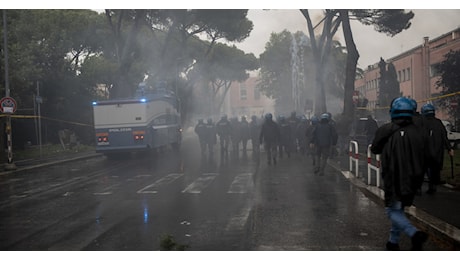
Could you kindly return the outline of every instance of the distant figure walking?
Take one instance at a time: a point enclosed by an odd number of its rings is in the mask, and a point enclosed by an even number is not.
[[[440,182],[440,173],[443,167],[444,161],[444,151],[447,150],[450,156],[454,156],[454,151],[449,141],[448,142],[447,132],[445,127],[441,120],[435,117],[435,107],[431,104],[426,104],[421,107],[422,116],[424,117],[423,124],[423,128],[427,131],[428,139],[428,148],[427,174],[429,181],[429,188],[426,193],[429,194],[434,194],[437,190],[437,186]]]
[[[338,138],[336,130],[333,124],[329,124],[329,115],[325,113],[320,116],[320,121],[313,130],[312,135],[310,141],[310,146],[315,149],[315,153],[316,157],[315,161],[314,174],[319,173],[319,175],[324,175],[324,171],[329,157],[331,152],[331,147],[336,145]]]
[[[223,115],[216,125],[217,135],[219,136],[220,144],[220,150],[221,160],[223,161],[228,158],[228,151],[229,147],[230,137],[232,131],[232,127],[230,122],[228,121],[227,116],[228,115]]]
[[[374,138],[376,130],[377,132],[378,126],[377,122],[370,114],[369,116],[368,114],[367,119],[365,126],[365,130],[367,138],[367,145],[371,145]]]
[[[267,113],[265,117],[265,121],[262,125],[259,138],[259,142],[264,144],[264,148],[267,154],[267,161],[268,165],[271,165],[271,160],[276,166],[277,147],[280,140],[280,132],[279,127],[277,123],[273,121],[271,113]]]
[[[206,132],[206,126],[203,120],[204,119],[199,119],[197,124],[194,129],[195,133],[198,135],[200,146],[201,153],[202,159],[206,158],[207,137]]]
[[[258,121],[257,116],[253,115],[251,118],[251,122],[249,124],[250,131],[250,135],[253,152],[253,157],[252,157],[254,161],[258,161],[259,160],[260,150],[260,144],[259,138],[261,129],[261,125]]]

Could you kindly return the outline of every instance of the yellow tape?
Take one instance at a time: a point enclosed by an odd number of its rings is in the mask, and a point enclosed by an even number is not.
[[[12,118],[27,119],[37,119],[39,118],[47,120],[61,122],[76,125],[85,126],[94,127],[94,125],[90,124],[69,121],[57,119],[46,117],[40,116],[42,117],[31,115],[13,115],[1,114],[0,117],[4,117],[9,116]]]
[[[443,95],[435,97],[430,98],[423,100],[418,101],[416,100],[417,103],[420,103],[424,102],[431,101],[444,98],[455,96],[460,94],[460,90],[459,92],[456,92]],[[390,109],[390,107],[377,107],[370,110],[381,109]],[[356,109],[361,110],[368,110],[367,108],[363,107],[359,107]]]

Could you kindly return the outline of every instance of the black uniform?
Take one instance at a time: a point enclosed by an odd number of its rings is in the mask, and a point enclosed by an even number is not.
[[[427,142],[425,132],[419,127],[412,122],[412,118],[398,118],[380,127],[377,131],[371,147],[372,154],[381,154],[382,168],[382,175],[384,182],[385,203],[386,207],[390,207],[394,201],[401,201],[403,207],[412,205],[415,193],[421,187],[425,170],[426,153],[425,152]]]
[[[290,123],[284,118],[280,118],[279,126],[280,132],[279,153],[279,158],[283,158],[284,152],[286,153],[288,157],[290,157],[292,149],[293,149],[293,136],[292,127]]]
[[[194,132],[198,135],[201,151],[202,158],[205,158],[207,142],[206,127],[206,126],[202,120],[199,120],[199,121],[195,127]]]
[[[217,133],[219,136],[220,142],[220,146],[221,158],[224,156],[228,156],[228,148],[230,140],[231,130],[232,132],[232,127],[226,116],[224,116],[217,122],[216,127]]]
[[[313,131],[311,138],[310,143],[314,145],[316,154],[316,158],[315,173],[319,173],[320,175],[324,175],[324,171],[329,157],[331,152],[331,148],[337,144],[338,137],[334,125],[330,124],[327,119],[322,119],[316,126]]]
[[[448,142],[447,132],[441,120],[437,118],[433,115],[425,115],[423,122],[423,127],[426,131],[428,140],[427,146],[428,152],[427,173],[429,180],[429,189],[426,193],[434,193],[436,190],[436,186],[440,181],[440,173],[443,167],[444,155],[444,150],[448,150],[452,149],[449,140]]]
[[[243,154],[243,155],[247,155],[247,143],[250,138],[250,132],[249,123],[246,119],[246,117],[242,117],[240,124],[240,135],[242,144]]]
[[[251,121],[249,124],[250,136],[253,152],[253,159],[256,160],[259,158],[260,150],[260,144],[259,139],[261,128],[261,124],[257,121],[257,117],[255,116],[253,116]]]
[[[206,124],[206,140],[208,155],[209,160],[213,160],[214,158],[214,148],[217,142],[217,136],[216,128],[214,124],[211,119],[208,119],[207,123]]]
[[[265,119],[264,123],[262,125],[259,137],[259,141],[260,143],[264,142],[264,148],[267,153],[267,162],[270,166],[271,162],[272,158],[275,165],[276,163],[276,152],[277,148],[280,138],[280,132],[279,127],[277,123],[270,119]]]

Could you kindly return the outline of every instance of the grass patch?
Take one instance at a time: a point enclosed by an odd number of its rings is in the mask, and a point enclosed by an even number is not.
[[[179,244],[177,243],[172,235],[164,235],[161,240],[160,243],[160,250],[163,251],[184,251],[190,247],[187,245]]]
[[[456,149],[458,150],[454,150],[453,163],[453,177],[452,175],[451,164],[451,160],[449,155],[446,150],[444,153],[444,165],[440,175],[441,175],[441,181],[449,184],[455,186],[456,189],[460,189],[460,150]]]

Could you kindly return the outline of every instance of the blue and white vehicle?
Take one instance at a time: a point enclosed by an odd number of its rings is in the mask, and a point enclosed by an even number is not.
[[[181,142],[181,121],[178,104],[178,100],[175,93],[163,87],[159,88],[149,87],[141,83],[137,89],[135,97],[130,99],[123,99],[99,101],[93,102],[94,123],[96,142],[96,152],[108,155],[123,152],[149,151],[170,146],[175,150],[179,149]]]

